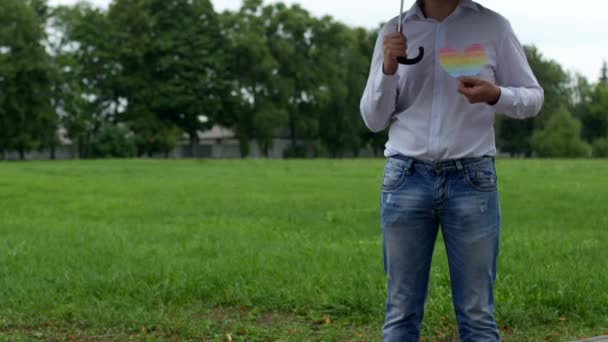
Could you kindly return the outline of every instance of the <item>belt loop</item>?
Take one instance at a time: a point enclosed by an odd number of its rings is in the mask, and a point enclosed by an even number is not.
[[[407,171],[411,170],[411,168],[414,162],[414,159],[412,158],[408,158],[406,161],[406,169]]]
[[[463,165],[461,160],[456,160],[455,162],[457,169],[460,172],[458,173],[462,173],[464,169]]]

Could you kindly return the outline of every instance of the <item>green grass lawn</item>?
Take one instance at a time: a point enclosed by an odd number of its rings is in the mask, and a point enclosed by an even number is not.
[[[379,224],[379,191],[383,160],[305,161],[173,161],[139,160],[0,163],[0,341],[30,340],[153,341],[167,340],[256,341],[378,341],[384,312],[385,289]],[[496,297],[496,313],[505,341],[567,341],[584,336],[608,334],[608,161],[529,161],[511,160],[497,162],[503,219]],[[445,251],[441,240],[437,243],[431,276],[431,286],[424,324],[424,341],[454,341],[457,334],[451,302]]]

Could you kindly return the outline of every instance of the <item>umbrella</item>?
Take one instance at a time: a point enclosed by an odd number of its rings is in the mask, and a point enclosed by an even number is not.
[[[424,55],[424,49],[421,45],[421,47],[419,47],[419,53],[417,57],[411,59],[406,57],[398,57],[397,60],[400,64],[411,65],[413,65],[419,63],[422,59]],[[401,0],[401,4],[399,17],[398,28],[398,32],[403,32],[403,23],[402,25],[403,16],[404,0]]]

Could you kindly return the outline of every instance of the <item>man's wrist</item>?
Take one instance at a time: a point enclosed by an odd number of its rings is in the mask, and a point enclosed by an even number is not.
[[[382,70],[385,75],[390,76],[395,75],[396,71],[397,73],[398,65],[397,68],[392,68],[392,70],[387,70],[386,65],[386,63],[383,63]]]
[[[502,92],[500,87],[499,86],[495,86],[495,88],[494,95],[492,100],[488,101],[488,104],[492,106],[496,105],[500,99],[501,95]]]

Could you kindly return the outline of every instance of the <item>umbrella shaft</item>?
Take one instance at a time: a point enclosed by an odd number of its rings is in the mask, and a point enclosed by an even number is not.
[[[398,32],[402,32],[402,20],[403,16],[404,0],[401,0],[400,10],[399,17],[398,28]]]

